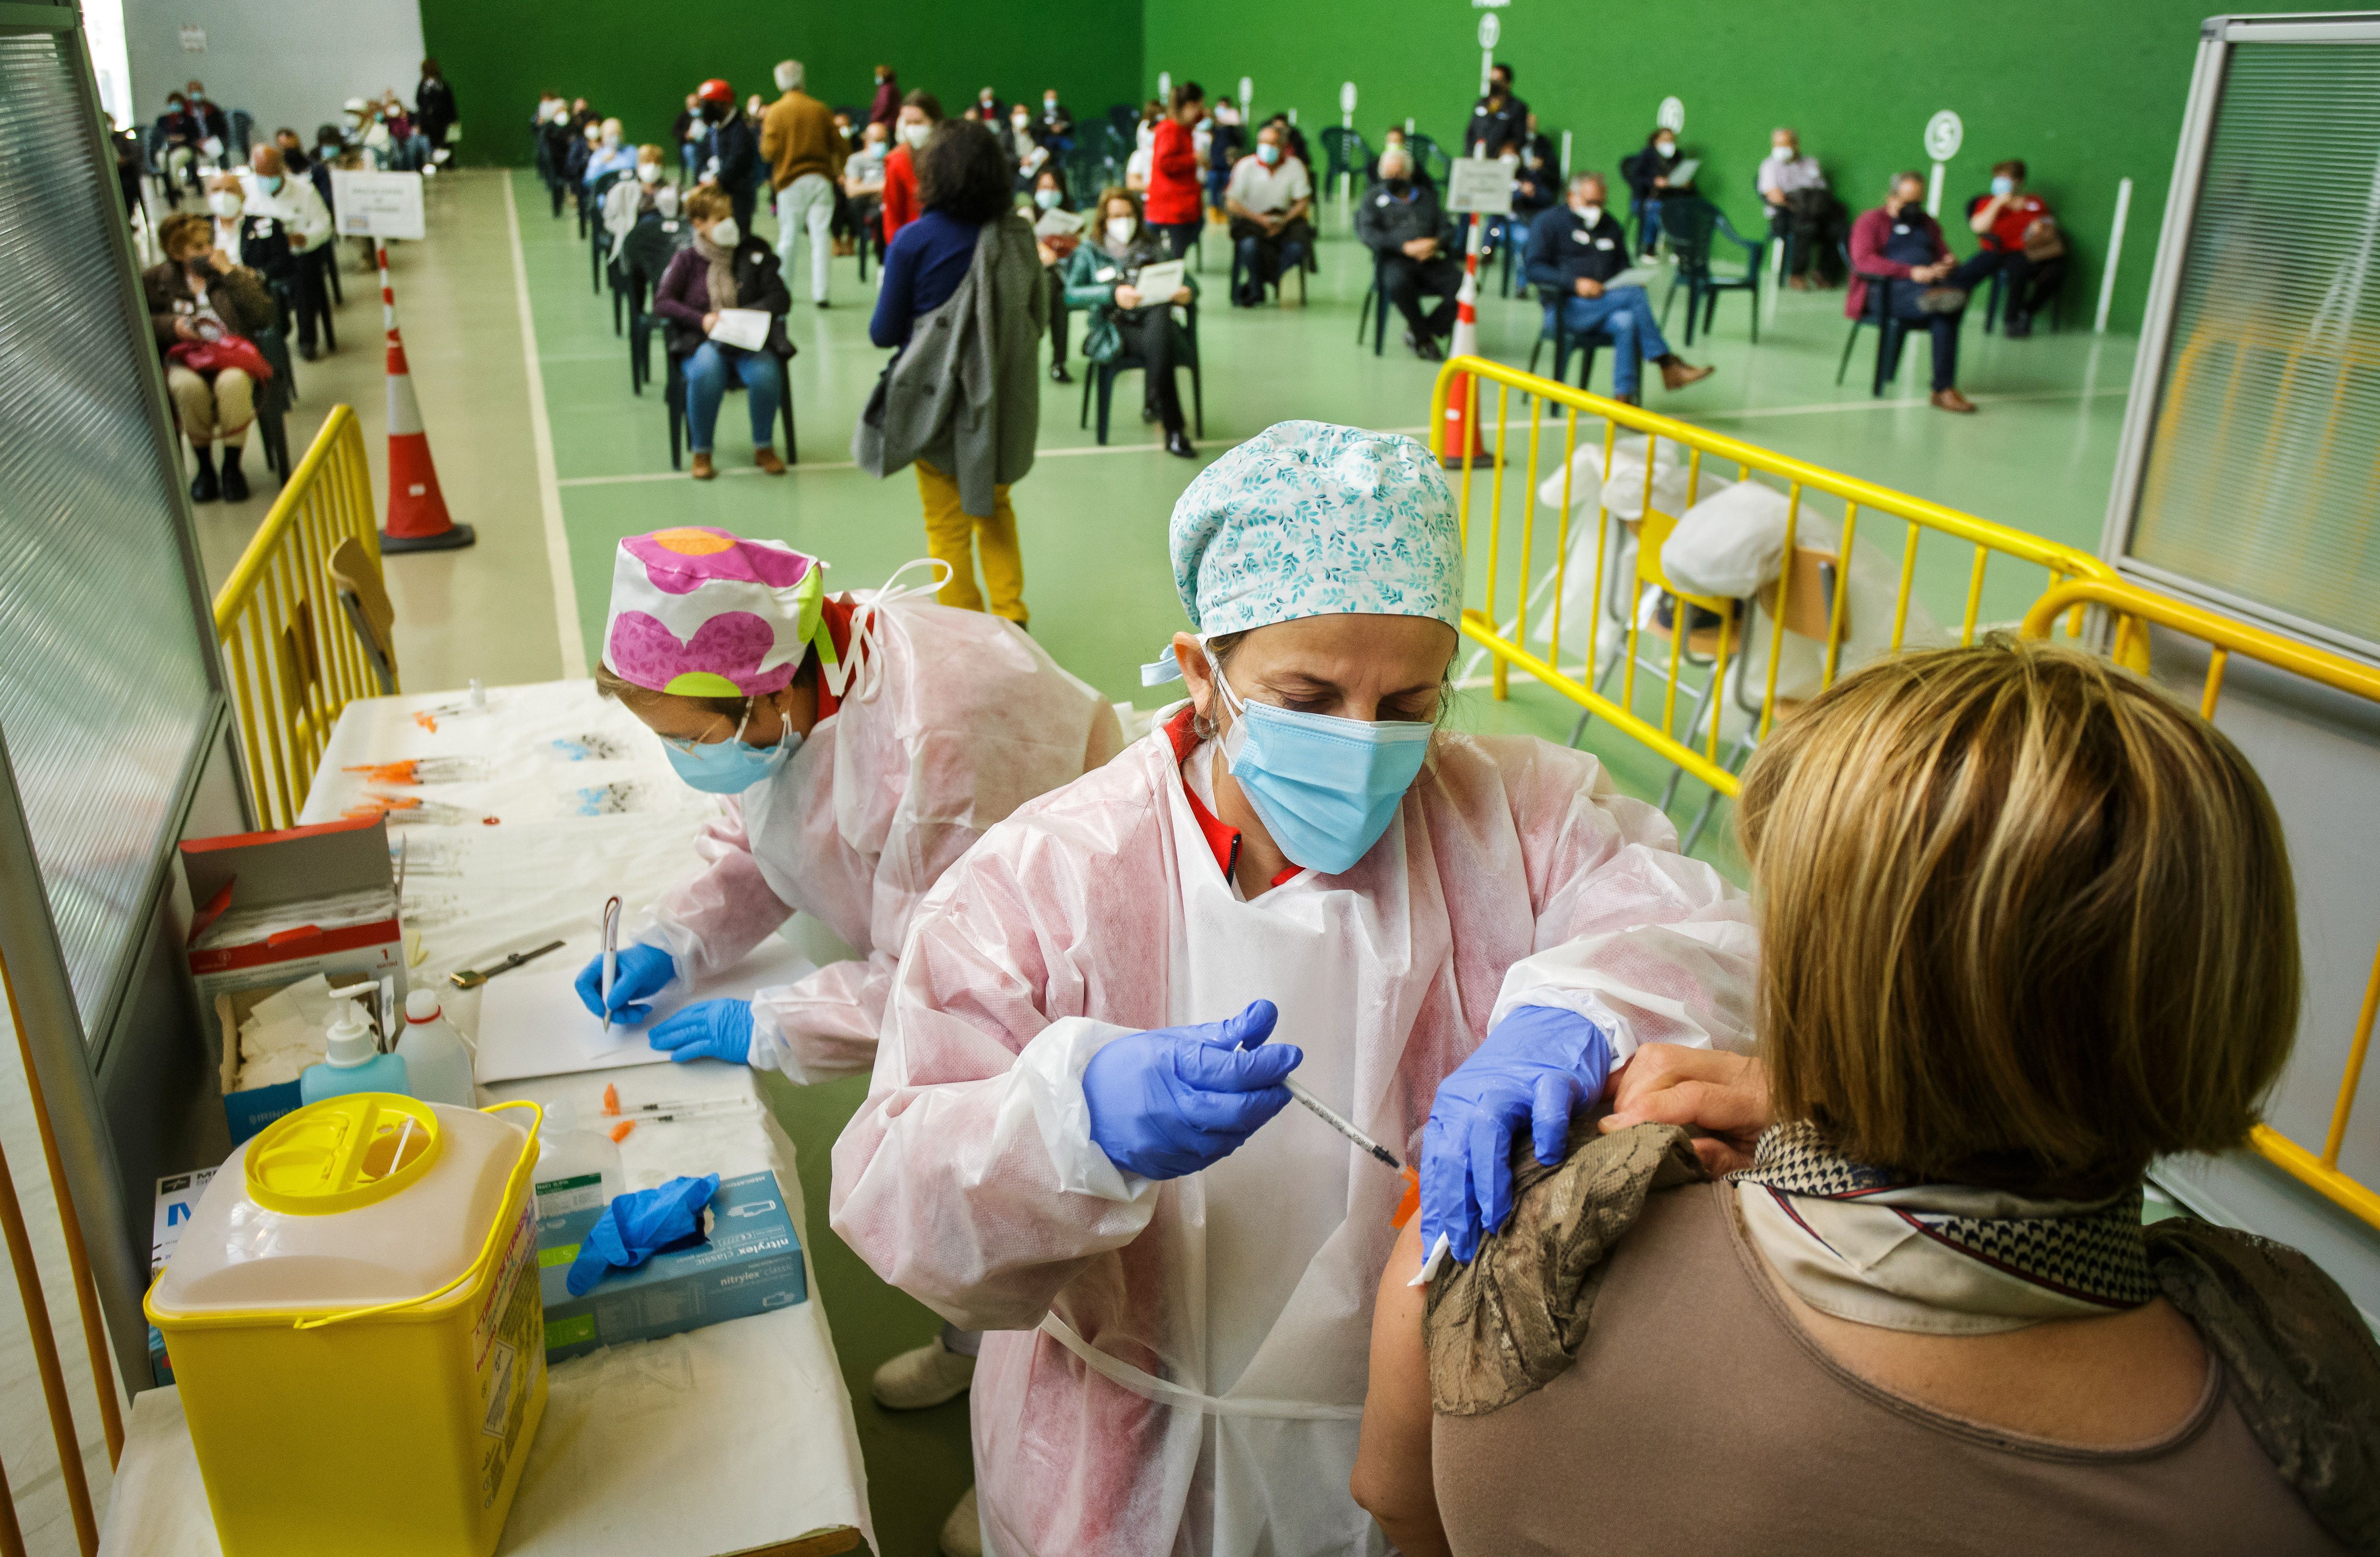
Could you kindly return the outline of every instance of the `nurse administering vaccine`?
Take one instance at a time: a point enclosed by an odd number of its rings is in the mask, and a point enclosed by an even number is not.
[[[1289,421],[1234,449],[1195,480],[1173,511],[1171,553],[1189,626],[1153,673],[1184,677],[1191,697],[1115,761],[1016,811],[949,871],[914,924],[889,998],[870,1098],[835,1147],[832,1225],[881,1275],[985,1337],[972,1399],[980,1525],[990,1552],[1302,1556],[1382,1551],[1381,1537],[1347,1492],[1365,1389],[1370,1299],[1391,1243],[1400,1179],[1303,1108],[1281,1116],[1290,1074],[1364,1131],[1411,1157],[1423,1137],[1453,1144],[1424,1158],[1447,1236],[1497,1221],[1503,1151],[1600,1095],[1609,1069],[1646,1040],[1747,1046],[1754,950],[1745,903],[1714,870],[1681,856],[1659,811],[1614,794],[1594,758],[1533,738],[1459,735],[1441,722],[1462,598],[1462,548],[1448,489],[1426,449],[1403,437]]]

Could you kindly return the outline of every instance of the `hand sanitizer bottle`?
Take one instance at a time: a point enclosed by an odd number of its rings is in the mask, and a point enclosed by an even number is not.
[[[444,1018],[436,991],[419,987],[408,993],[406,1004],[406,1025],[394,1052],[404,1062],[412,1095],[420,1100],[468,1108],[475,1106],[472,1059],[453,1026]]]
[[[300,1077],[302,1105],[349,1093],[377,1091],[409,1095],[405,1060],[398,1055],[378,1053],[373,1031],[353,1002],[345,1002],[326,1030],[326,1061],[308,1067]]]

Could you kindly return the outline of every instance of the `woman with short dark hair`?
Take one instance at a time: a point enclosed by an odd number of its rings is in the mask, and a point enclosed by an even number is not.
[[[878,477],[914,460],[923,503],[929,553],[951,568],[937,598],[948,606],[990,611],[1021,624],[1028,618],[1009,484],[1030,468],[1038,424],[1038,338],[1047,320],[1048,291],[1030,225],[1014,212],[1010,172],[992,130],[975,121],[942,119],[915,154],[922,213],[899,230],[886,249],[869,337],[896,354],[854,438],[855,461]],[[931,326],[934,335],[922,355],[910,349],[919,328]],[[975,578],[980,549],[984,589]]]

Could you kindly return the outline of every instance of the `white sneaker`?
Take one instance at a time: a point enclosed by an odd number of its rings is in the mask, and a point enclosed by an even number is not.
[[[943,1557],[981,1557],[983,1550],[976,1489],[971,1485],[945,1520],[939,1536],[939,1549]]]
[[[953,1399],[969,1389],[978,1359],[949,1351],[938,1336],[933,1342],[887,1360],[872,1375],[871,1393],[880,1405],[892,1410],[917,1410],[936,1406]]]

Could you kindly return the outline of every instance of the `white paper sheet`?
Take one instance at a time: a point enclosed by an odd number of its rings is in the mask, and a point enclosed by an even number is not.
[[[1142,266],[1132,283],[1142,298],[1144,306],[1169,303],[1173,294],[1184,286],[1186,271],[1184,262],[1173,261]]]
[[[765,346],[770,332],[771,315],[764,310],[729,309],[721,311],[709,337],[723,345],[756,352]]]
[[[683,1006],[716,997],[748,998],[757,990],[793,982],[814,970],[814,964],[773,935],[737,965],[690,988],[674,984],[653,1001],[653,1018],[635,1028],[615,1021],[608,1036],[578,998],[574,986],[579,971],[600,949],[600,940],[581,938],[533,964],[491,979],[482,991],[478,1016],[476,1080],[482,1085],[515,1079],[648,1064],[659,1057],[647,1041],[652,1026]]]

